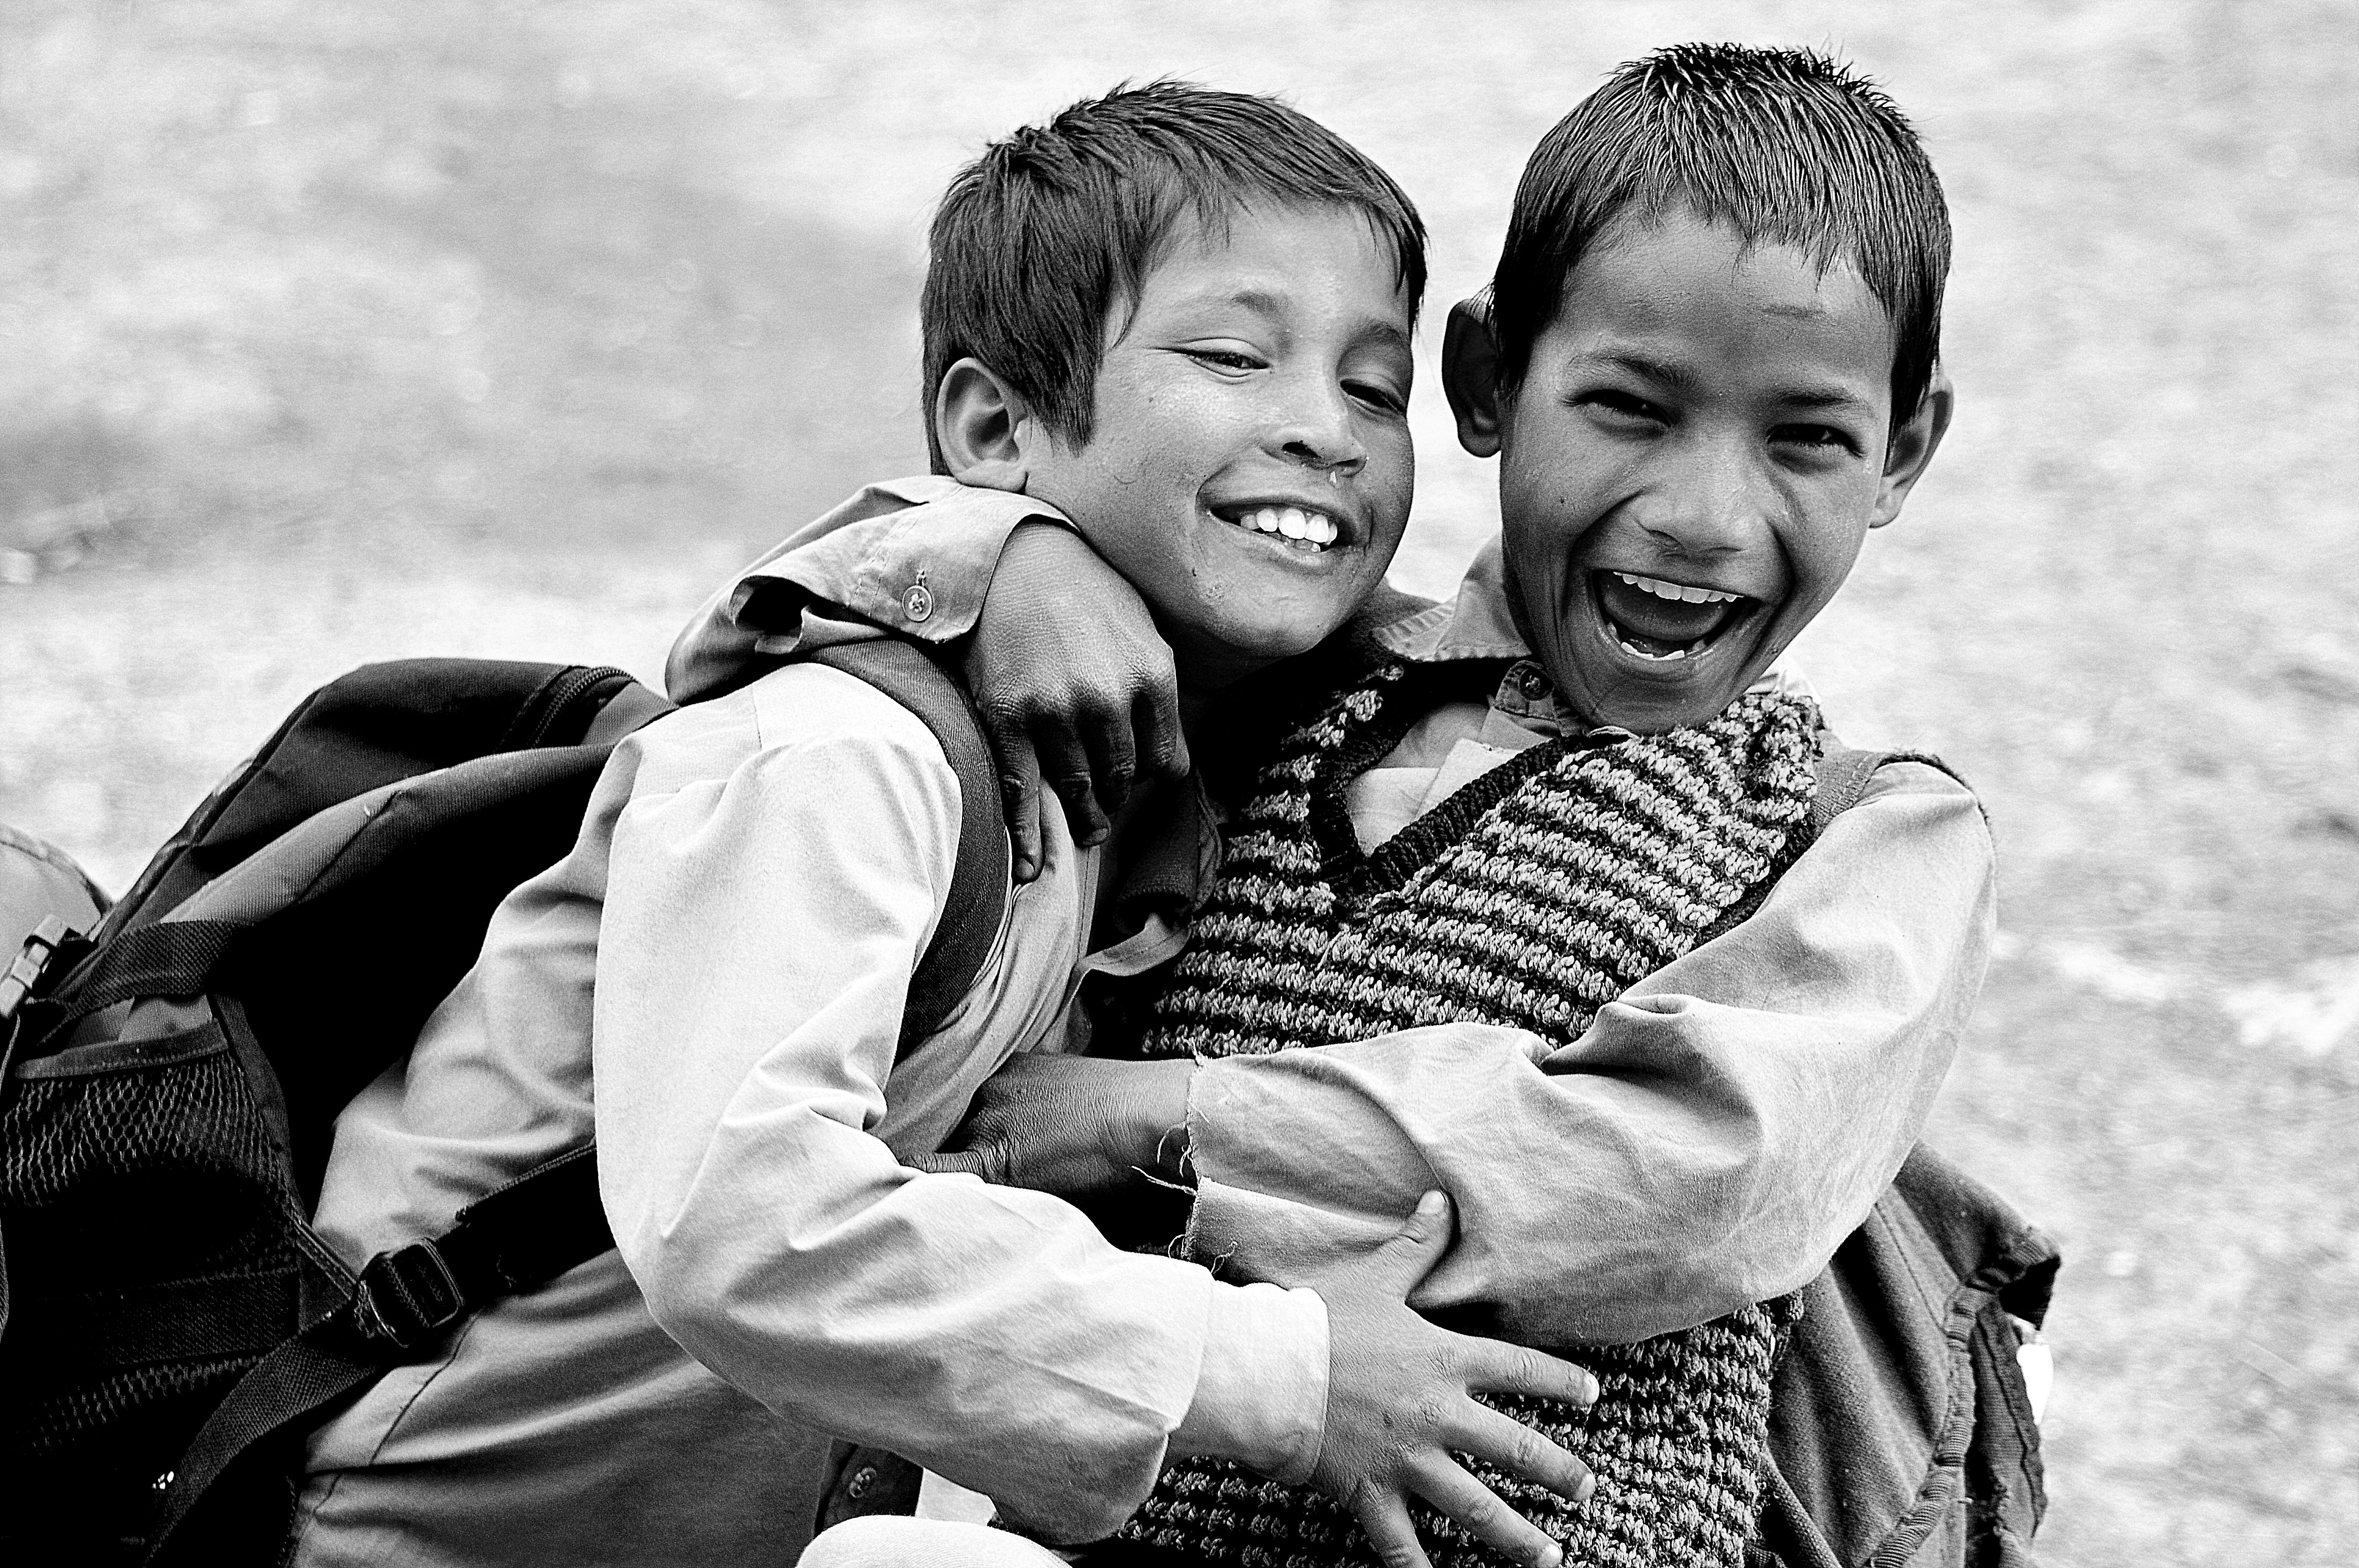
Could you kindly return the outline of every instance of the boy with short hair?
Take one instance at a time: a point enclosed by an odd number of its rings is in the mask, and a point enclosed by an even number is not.
[[[1037,879],[1006,902],[981,973],[932,1034],[898,1039],[912,969],[946,911],[966,805],[940,744],[910,710],[838,669],[776,663],[771,580],[758,567],[730,585],[684,651],[673,693],[689,704],[617,747],[571,855],[505,901],[473,968],[397,1066],[341,1116],[315,1224],[351,1264],[445,1226],[455,1208],[593,1133],[616,1252],[482,1312],[420,1361],[390,1373],[312,1438],[298,1562],[721,1563],[789,1561],[810,1529],[828,1435],[889,1446],[976,1488],[1049,1540],[1104,1535],[1142,1499],[1168,1454],[1214,1455],[1346,1497],[1368,1531],[1415,1562],[1408,1495],[1450,1511],[1522,1562],[1554,1563],[1556,1549],[1450,1457],[1486,1454],[1538,1485],[1579,1493],[1580,1467],[1469,1394],[1478,1389],[1584,1400],[1594,1390],[1578,1368],[1427,1325],[1399,1301],[1447,1238],[1437,1198],[1383,1255],[1321,1273],[1313,1291],[1219,1283],[1196,1264],[1116,1250],[1056,1198],[908,1168],[958,1121],[974,1086],[1014,1052],[1062,1048],[1101,892],[1099,856],[1052,832]],[[1325,637],[1379,581],[1408,512],[1409,334],[1422,282],[1422,230],[1396,186],[1332,134],[1271,101],[1162,84],[1084,103],[990,150],[946,197],[926,297],[931,442],[950,478],[872,487],[844,515],[987,526],[1058,503],[1156,608],[1191,685],[1215,686]],[[1245,532],[1237,516],[1316,496],[1334,532],[1284,550]],[[897,603],[916,621],[935,608],[920,579]],[[1274,340],[1245,375],[1241,341]],[[1042,319],[1070,334],[1043,354]]]
[[[1185,954],[1154,989],[1133,1063],[1019,1058],[978,1098],[970,1154],[940,1162],[1086,1196],[1191,1144],[1197,1184],[1189,1248],[1267,1279],[1373,1233],[1411,1188],[1440,1182],[1465,1214],[1458,1248],[1416,1303],[1466,1310],[1526,1344],[1644,1340],[1793,1291],[1816,1276],[1900,1168],[1938,1087],[1983,971],[1992,922],[1990,844],[1971,794],[1938,768],[1905,760],[1876,770],[1854,806],[1811,832],[1818,714],[1768,666],[1842,584],[1868,530],[1893,519],[1946,429],[1952,397],[1934,368],[1949,232],[1938,182],[1898,111],[1864,81],[1809,52],[1690,45],[1624,68],[1544,139],[1527,169],[1491,297],[1453,311],[1444,362],[1464,445],[1500,459],[1505,550],[1485,550],[1456,600],[1375,628],[1376,659],[1318,691],[1267,694],[1290,730],[1234,803],[1230,857]],[[1625,1552],[1649,1562],[1734,1562],[1775,1466],[1783,1529],[1875,1549],[1902,1527],[1968,1531],[1966,1485],[1921,1506],[1918,1475],[1840,1474],[1794,1419],[1771,1428],[1767,1395],[1788,1338],[1842,1332],[1840,1303],[1812,1316],[1753,1312],[1608,1357],[1607,1397],[1575,1445],[1600,1473],[1597,1497],[1544,1519],[1572,1555]],[[1229,1490],[1186,1465],[1126,1535],[1129,1552],[1220,1559],[1253,1541],[1314,1562],[1345,1550],[1313,1500],[1256,1486]],[[1978,1474],[1973,1530],[2020,1508]],[[1060,560],[1074,601],[1103,614],[1099,579]],[[844,581],[820,549],[797,570],[822,598]],[[1669,1498],[1692,1515],[1677,1540],[1647,1536]],[[1939,1468],[1939,1422],[1919,1459]]]

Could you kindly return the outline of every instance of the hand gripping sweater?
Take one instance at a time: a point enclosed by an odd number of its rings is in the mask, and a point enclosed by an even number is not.
[[[1806,701],[1750,693],[1708,723],[1653,737],[1566,737],[1529,750],[1480,778],[1370,855],[1360,854],[1341,802],[1343,784],[1386,753],[1430,699],[1431,673],[1396,664],[1378,668],[1284,741],[1235,821],[1221,886],[1196,920],[1194,937],[1150,1012],[1143,1054],[1222,1055],[1331,1044],[1420,1024],[1466,1020],[1527,1028],[1560,1044],[1576,1039],[1604,1003],[1742,914],[1801,849],[1813,789],[1817,714]],[[1557,1348],[1598,1375],[1603,1394],[1589,1416],[1555,1402],[1503,1398],[1494,1402],[1572,1448],[1596,1473],[1596,1492],[1579,1507],[1475,1464],[1473,1471],[1565,1546],[1568,1562],[1603,1568],[1737,1568],[1760,1500],[1771,1373],[1798,1308],[1788,1297],[1638,1345]],[[1320,1494],[1263,1480],[1232,1465],[1175,1462],[1122,1538],[1240,1568],[1312,1568],[1375,1561],[1349,1514]],[[1436,1568],[1470,1568],[1503,1560],[1437,1516],[1420,1518]]]

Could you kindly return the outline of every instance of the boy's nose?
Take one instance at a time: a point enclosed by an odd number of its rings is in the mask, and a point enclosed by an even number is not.
[[[1267,437],[1270,445],[1282,455],[1297,462],[1349,474],[1355,473],[1366,463],[1367,451],[1359,437],[1351,407],[1339,396],[1313,397],[1299,400],[1281,411]]]
[[[1664,483],[1638,519],[1641,526],[1672,550],[1698,557],[1723,555],[1752,546],[1780,500],[1774,488],[1765,483],[1756,465],[1733,443],[1696,442],[1674,458]]]

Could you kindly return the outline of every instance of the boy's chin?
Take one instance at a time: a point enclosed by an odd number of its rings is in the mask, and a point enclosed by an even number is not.
[[[1348,616],[1298,618],[1278,622],[1241,625],[1233,623],[1180,636],[1167,635],[1178,657],[1180,685],[1184,688],[1212,690],[1315,649],[1347,620]]]
[[[1767,660],[1732,664],[1719,670],[1683,672],[1679,677],[1604,668],[1550,673],[1564,705],[1591,726],[1625,730],[1636,734],[1655,734],[1709,722],[1750,689]]]

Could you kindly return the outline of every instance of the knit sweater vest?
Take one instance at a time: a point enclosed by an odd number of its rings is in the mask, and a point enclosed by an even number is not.
[[[1387,752],[1432,700],[1437,670],[1395,664],[1377,669],[1284,741],[1239,814],[1219,888],[1198,915],[1190,945],[1147,1012],[1143,1054],[1221,1056],[1353,1041],[1397,1029],[1460,1020],[1524,1027],[1558,1044],[1577,1039],[1600,1007],[1745,912],[1801,846],[1814,784],[1816,712],[1806,701],[1750,693],[1707,723],[1665,734],[1606,742],[1567,736],[1519,752],[1367,856],[1360,855],[1341,800],[1344,784]],[[1565,1546],[1568,1563],[1609,1568],[1739,1568],[1760,1498],[1771,1372],[1797,1307],[1792,1297],[1634,1346],[1558,1347],[1598,1376],[1602,1395],[1593,1411],[1505,1395],[1489,1400],[1572,1449],[1595,1473],[1596,1491],[1579,1506],[1472,1461],[1469,1469]],[[1241,1568],[1319,1568],[1375,1562],[1350,1514],[1322,1495],[1270,1482],[1221,1461],[1173,1463],[1122,1538]],[[1506,1561],[1438,1515],[1419,1516],[1435,1568],[1495,1568]]]

